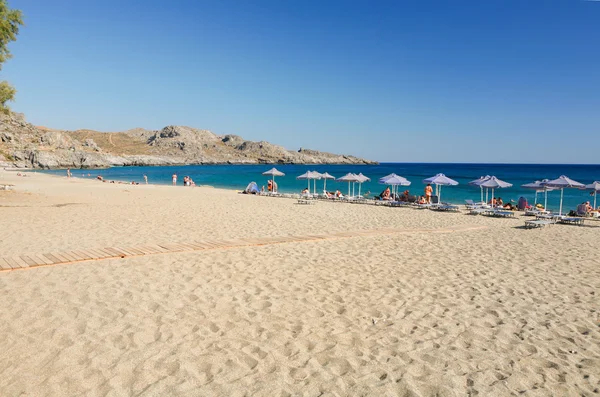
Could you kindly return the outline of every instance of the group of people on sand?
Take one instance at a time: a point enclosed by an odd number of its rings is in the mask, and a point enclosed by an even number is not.
[[[184,176],[183,181],[183,185],[186,186],[195,186],[195,182],[188,176]]]
[[[342,193],[338,190],[334,191],[336,192],[330,192],[326,191],[325,194],[327,198],[340,198],[344,197]]]
[[[405,190],[402,194],[393,194],[389,186],[379,194],[381,195],[374,197],[381,200],[394,201],[409,202],[421,204],[431,204],[432,198],[433,189],[430,184],[427,184],[424,190],[424,195],[420,196],[415,196],[410,194],[409,190]]]
[[[183,181],[183,185],[186,186],[195,186],[195,183],[190,176],[184,176]],[[177,174],[174,173],[172,176],[172,182],[173,186],[176,186],[178,177]],[[144,177],[147,184],[147,178],[145,174]]]
[[[514,204],[512,199],[510,202],[504,203],[501,197],[492,197],[492,199],[487,203],[490,205],[495,208],[501,208],[509,210],[516,210],[517,206]]]
[[[267,190],[270,192],[277,192],[278,188],[278,187],[277,183],[272,180],[268,180],[267,185]],[[264,191],[264,185],[261,190],[263,193]]]
[[[589,201],[585,201],[577,206],[576,214],[573,215],[587,216],[591,216],[595,213],[600,212],[600,208],[599,206],[597,210],[591,205]]]

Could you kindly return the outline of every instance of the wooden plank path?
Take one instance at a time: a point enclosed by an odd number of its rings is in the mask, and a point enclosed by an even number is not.
[[[448,233],[486,229],[486,226],[457,226],[441,229],[395,229],[391,228],[359,231],[343,231],[325,234],[313,234],[294,236],[290,235],[258,238],[224,239],[220,240],[211,239],[181,243],[169,243],[149,244],[130,247],[124,246],[117,246],[102,248],[84,249],[38,254],[29,254],[6,257],[0,257],[0,271],[8,271],[35,268],[39,267],[102,260],[183,252],[202,251],[291,243],[298,243],[302,242],[352,238],[357,237],[396,234],[431,233]]]

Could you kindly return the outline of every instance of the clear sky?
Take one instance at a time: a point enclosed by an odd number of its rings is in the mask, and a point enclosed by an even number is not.
[[[9,0],[10,7],[23,10],[26,24],[11,48],[14,58],[4,65],[0,77],[14,84],[19,92],[12,106],[34,124],[63,129],[88,128],[103,131],[119,131],[137,127],[157,129],[174,124],[209,129],[218,134],[237,134],[252,140],[266,140],[293,149],[303,147],[362,156],[379,161],[420,162],[496,162],[599,163],[600,142],[600,1],[568,0],[464,0],[444,1],[398,0],[238,0],[161,0]]]

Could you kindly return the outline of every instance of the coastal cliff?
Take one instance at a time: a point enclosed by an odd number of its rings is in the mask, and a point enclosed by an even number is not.
[[[5,167],[40,168],[102,168],[114,166],[147,166],[189,164],[366,164],[377,164],[375,162],[347,155],[340,155],[306,149],[290,151],[280,146],[263,141],[258,142],[248,141],[237,135],[217,135],[210,131],[181,126],[169,126],[153,131],[139,128],[121,132],[100,132],[88,130],[65,131],[35,126],[27,122],[22,114],[14,113],[10,115],[0,115],[0,166]]]

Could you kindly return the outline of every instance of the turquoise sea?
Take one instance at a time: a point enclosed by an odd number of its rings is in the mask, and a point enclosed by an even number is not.
[[[362,185],[362,193],[371,191],[371,196],[379,194],[385,187],[377,182],[383,176],[393,173],[403,176],[413,183],[408,188],[400,187],[400,191],[409,189],[412,194],[419,195],[423,194],[424,185],[421,181],[438,173],[442,173],[459,182],[458,186],[443,187],[442,200],[462,205],[465,199],[480,200],[480,189],[466,184],[470,181],[485,175],[494,175],[503,180],[512,183],[513,187],[496,191],[495,196],[500,197],[506,202],[511,199],[517,201],[521,195],[533,203],[535,192],[519,187],[523,184],[543,179],[554,179],[564,174],[577,181],[587,184],[600,179],[600,165],[471,164],[397,163],[383,163],[378,165],[275,165],[275,167],[287,175],[275,179],[281,192],[286,193],[299,192],[307,186],[307,181],[295,178],[309,170],[329,173],[337,178],[349,172],[362,173],[372,180]],[[132,181],[143,183],[143,174],[147,175],[150,183],[171,185],[171,177],[174,173],[178,175],[178,185],[182,186],[184,176],[190,176],[197,185],[210,185],[215,187],[242,190],[253,180],[260,186],[266,186],[269,177],[260,174],[274,165],[189,165],[184,166],[136,167],[120,167],[98,170],[72,170],[74,177],[95,178],[100,175],[109,180]],[[588,200],[593,201],[590,192],[567,188],[564,193],[564,209],[574,209],[578,203]],[[327,190],[332,191],[338,189],[346,195],[348,188],[348,183],[327,180]],[[548,192],[548,208],[558,210],[560,191]],[[65,170],[51,170],[43,172],[60,175],[66,175]],[[323,191],[323,181],[317,181],[317,192]],[[543,194],[539,193],[538,202],[543,202]]]

